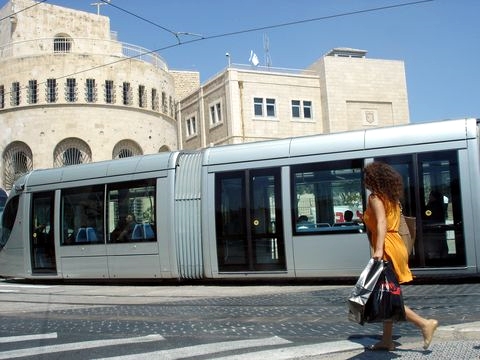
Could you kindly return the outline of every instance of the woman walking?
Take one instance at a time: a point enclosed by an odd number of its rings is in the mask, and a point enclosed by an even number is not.
[[[401,211],[400,203],[403,193],[403,184],[401,176],[389,165],[379,162],[372,162],[364,168],[365,180],[365,186],[371,193],[368,199],[367,209],[364,214],[364,219],[373,253],[373,258],[379,260],[383,259],[391,263],[397,278],[400,284],[412,281],[413,277],[408,265],[408,255],[407,250],[398,232]],[[428,349],[438,324],[438,320],[430,319],[425,319],[406,306],[405,311],[407,321],[411,322],[421,330],[424,342],[423,348]],[[384,350],[391,351],[395,349],[395,345],[393,341],[393,321],[384,321],[383,326],[383,332],[382,339],[376,344],[371,346],[369,350]]]

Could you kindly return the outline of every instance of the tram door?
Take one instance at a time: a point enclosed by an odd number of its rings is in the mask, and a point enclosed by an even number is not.
[[[54,239],[54,218],[53,216],[54,192],[47,192],[43,193],[33,193],[30,243],[31,255],[32,273],[49,273],[56,272],[56,261]]]
[[[462,266],[466,265],[465,245],[462,216],[457,153],[453,151],[434,152],[385,158],[379,159],[392,165],[402,174],[405,190],[405,200],[403,206],[404,215],[416,216],[416,237],[414,250],[409,263],[413,267],[433,267]]]
[[[219,271],[258,271],[285,270],[285,255],[281,205],[280,184],[280,169],[274,169],[247,170],[239,172],[216,173],[216,225],[218,261]]]

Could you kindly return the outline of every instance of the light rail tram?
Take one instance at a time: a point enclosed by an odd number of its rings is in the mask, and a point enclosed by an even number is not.
[[[363,184],[363,168],[369,162],[382,161],[392,165],[403,177],[405,196],[402,206],[405,215],[416,217],[416,242],[409,261],[415,276],[474,276],[479,274],[480,248],[480,203],[479,120],[471,118],[424,123],[215,147],[194,151],[176,151],[30,172],[15,182],[3,211],[0,244],[0,276],[6,278],[65,280],[172,279],[181,280],[300,279],[357,277],[371,255],[362,217],[367,197]]]

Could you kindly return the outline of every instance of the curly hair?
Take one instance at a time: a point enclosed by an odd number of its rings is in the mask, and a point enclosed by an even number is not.
[[[381,162],[374,162],[367,165],[364,169],[364,180],[366,188],[374,194],[379,196],[390,203],[390,205],[397,204],[403,197],[403,181],[401,175],[393,168],[391,166]]]

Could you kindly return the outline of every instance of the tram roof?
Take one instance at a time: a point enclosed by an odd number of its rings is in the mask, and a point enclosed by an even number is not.
[[[39,185],[61,183],[72,181],[86,180],[90,180],[107,177],[112,177],[136,175],[171,169],[175,167],[176,152],[161,153],[130,157],[115,160],[111,160],[47,169],[39,169],[33,171],[17,181],[15,186],[27,187]]]
[[[477,137],[477,119],[467,119],[447,120],[424,123],[409,124],[336,133],[306,136],[282,139],[214,147],[207,149],[207,155],[204,160],[204,165],[215,165],[239,162],[298,157],[308,155],[338,153],[406,146],[410,145],[463,140]]]

